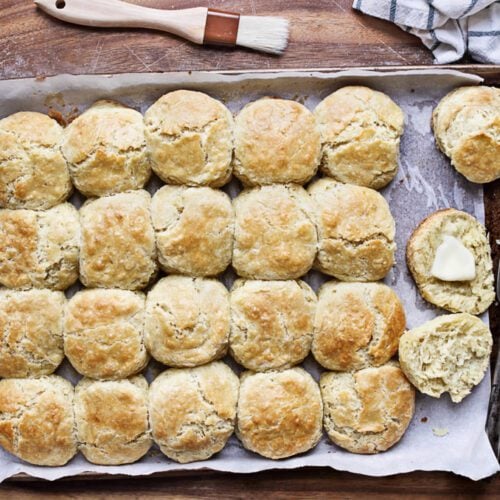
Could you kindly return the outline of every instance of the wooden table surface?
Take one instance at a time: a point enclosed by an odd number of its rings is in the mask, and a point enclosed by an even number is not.
[[[249,51],[202,48],[168,35],[140,30],[97,30],[66,25],[37,11],[30,0],[0,0],[0,79],[46,76],[63,73],[91,73],[152,72],[161,71],[314,68],[381,65],[388,66],[425,65],[432,63],[432,57],[417,39],[386,22],[364,16],[352,10],[350,0],[208,0],[208,6],[252,14],[285,16],[291,23],[291,38],[289,47],[284,56],[278,57],[260,54]],[[371,478],[319,468],[307,468],[295,471],[273,471],[249,475],[205,473],[136,479],[78,480],[49,482],[5,483],[0,486],[0,498],[33,498],[43,494],[56,498],[79,497],[96,498],[190,496],[228,498],[256,497],[288,498],[295,496],[306,498],[348,498],[371,494],[377,498],[442,496],[449,495],[458,498],[476,498],[480,496],[500,496],[500,475],[477,483],[446,473],[430,473],[418,472],[385,478]],[[496,266],[498,261],[498,250],[495,240],[500,238],[500,182],[486,189],[488,219]],[[189,0],[133,0],[149,7],[175,8],[193,7],[203,2]],[[494,81],[500,81],[500,68],[490,67],[485,73]],[[498,307],[491,311],[493,322],[500,325]]]

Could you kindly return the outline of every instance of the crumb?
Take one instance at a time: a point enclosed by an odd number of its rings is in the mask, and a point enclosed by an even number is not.
[[[37,75],[35,79],[35,81],[39,82],[43,82],[46,78],[45,76],[41,75]]]
[[[58,111],[52,108],[49,108],[48,112],[48,116],[55,120],[63,127],[64,127],[68,124],[67,123],[62,114]]]
[[[446,428],[433,428],[432,430],[433,434],[437,437],[442,437],[446,436],[449,432],[450,431]]]
[[[428,418],[426,417],[422,417],[421,420],[422,423],[426,423],[428,420]]]

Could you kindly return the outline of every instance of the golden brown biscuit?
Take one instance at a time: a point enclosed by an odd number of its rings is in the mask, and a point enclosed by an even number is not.
[[[246,372],[242,375],[238,404],[236,433],[245,448],[268,458],[275,459],[285,458],[305,452],[316,446],[321,437],[323,407],[319,387],[310,374],[300,368],[293,368],[279,372],[256,373]]]
[[[338,181],[378,189],[388,184],[397,174],[400,137],[403,133],[404,113],[387,95],[363,86],[346,86],[329,95],[317,106],[314,112],[321,134],[322,148],[321,170]]]
[[[407,244],[406,253],[407,264],[423,298],[433,304],[452,312],[467,312],[473,314],[479,314],[487,310],[495,299],[492,263],[489,244],[484,226],[472,216],[464,212],[452,208],[438,211],[425,218],[412,234]],[[431,272],[437,249],[442,242],[444,235],[454,236],[474,255],[476,276],[472,281],[443,281],[433,276]]]
[[[207,459],[224,448],[227,441],[234,431],[239,384],[238,378],[228,366],[221,362],[214,362],[197,368],[167,370],[154,380],[150,388],[150,402],[149,413],[153,438],[165,455],[171,459],[181,463],[185,463]]]
[[[326,369],[340,371],[350,371],[384,364],[397,353],[400,336],[404,333],[406,320],[403,307],[396,293],[383,283],[351,283],[327,282],[320,288],[314,328],[312,352],[316,360]]]
[[[82,229],[82,239],[80,257],[80,278],[85,287],[102,287],[138,290],[147,286],[157,272],[154,231],[150,213],[151,197],[145,190],[137,190],[113,195],[86,202],[79,211]]]
[[[47,466],[63,466],[77,454],[77,444],[74,429],[74,418],[73,405],[74,389],[70,382],[56,375],[36,379],[8,379],[0,380],[0,444],[4,449],[23,460],[32,464]]]
[[[67,357],[75,369],[84,376],[95,379],[120,379],[136,374],[144,368],[148,360],[143,338],[145,301],[145,296],[141,293],[116,289],[89,289],[78,292],[68,302],[64,325],[64,349]]]
[[[320,384],[324,407],[324,425],[329,438],[337,445],[353,453],[372,454],[385,451],[396,444],[402,437],[411,421],[415,410],[415,391],[395,361],[382,366],[368,368],[352,373],[327,372],[322,374]]]
[[[399,356],[401,367],[410,381],[419,391],[432,397],[439,398],[444,392],[448,392],[453,402],[458,403],[469,394],[474,386],[478,385],[484,377],[489,364],[493,341],[489,328],[478,318],[467,313],[442,315],[405,333],[400,339]]]
[[[494,87],[480,86],[469,86],[456,89],[445,96],[440,102],[433,113],[433,128],[436,141],[439,147],[451,160],[452,165],[471,182],[482,183],[490,182],[500,177],[500,89]]]
[[[87,460],[95,464],[110,465],[117,465],[133,463],[145,455],[149,450],[152,444],[149,428],[148,413],[148,385],[146,379],[140,375],[129,379],[114,381],[96,381],[88,379],[82,379],[76,387],[74,407],[77,433],[79,448]]]
[[[233,265],[238,275],[245,278],[270,280],[279,279],[295,279],[307,273],[311,268],[317,249],[317,234],[315,225],[311,217],[312,208],[310,200],[302,187],[292,184],[265,186],[243,191],[232,201],[235,212],[235,230],[233,256]]]
[[[148,294],[146,301],[145,342],[147,349],[156,360],[173,367],[191,367],[201,365],[224,356],[227,350],[230,322],[229,295],[223,284],[215,280],[171,275],[159,281]]]
[[[165,183],[198,186],[204,185],[214,187],[219,187],[227,183],[230,177],[233,145],[232,131],[233,127],[233,118],[228,109],[220,102],[203,93],[185,90],[178,90],[166,94],[156,101],[145,113],[146,140],[152,163],[153,170]]]
[[[230,199],[225,193],[207,187],[193,188],[182,186],[165,186],[153,195],[152,206],[152,220],[156,235],[156,242],[160,264],[166,273],[176,273],[194,276],[214,276],[224,271],[231,261],[234,225],[234,215]]]
[[[102,100],[95,103],[65,129],[62,145],[62,151],[68,163],[72,180],[78,190],[86,196],[102,196],[144,187],[151,174],[151,168],[146,149],[143,118],[140,113],[117,102]]]
[[[0,377],[7,378],[37,377],[52,374],[63,360],[63,319],[66,300],[63,293],[47,290],[36,290],[22,291],[0,290]]]
[[[237,116],[235,122],[235,144],[234,173],[244,184],[250,186],[280,183],[294,183],[303,184],[312,178],[316,172],[319,164],[321,149],[320,135],[313,116],[309,110],[298,102],[283,99],[263,98],[246,105]]]
[[[65,203],[44,211],[0,209],[0,284],[9,288],[47,288],[55,290],[64,290],[73,284],[78,278],[78,261],[80,241],[80,224],[77,210],[70,203]]]
[[[344,281],[375,281],[383,278],[389,271],[394,263],[395,243],[395,223],[387,203],[379,193],[369,188],[338,183],[330,179],[321,179],[312,184],[309,188],[318,229],[319,249],[315,265],[320,271]]]
[[[35,112],[19,112],[0,120],[0,207],[15,209],[47,209],[65,201],[70,195],[72,187],[66,162],[60,150],[63,129],[56,121],[43,114]]]
[[[266,281],[236,280],[230,295],[231,309],[231,318],[230,351],[235,360],[246,368],[255,371],[279,370],[289,368],[301,362],[309,353],[311,345],[314,317],[317,299],[311,288],[304,281]]]

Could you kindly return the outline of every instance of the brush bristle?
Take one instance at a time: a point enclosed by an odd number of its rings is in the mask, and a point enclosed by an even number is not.
[[[289,24],[287,20],[279,17],[253,16],[241,16],[239,22],[236,44],[256,50],[276,54],[282,54],[287,47],[289,34]]]

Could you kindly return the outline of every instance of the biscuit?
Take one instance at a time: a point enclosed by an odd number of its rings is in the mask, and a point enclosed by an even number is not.
[[[492,348],[492,335],[488,327],[478,318],[467,313],[459,313],[440,316],[424,324],[405,333],[400,339],[399,356],[401,367],[410,381],[419,391],[432,397],[439,398],[443,393],[448,392],[453,402],[458,403],[470,393],[473,387],[479,384],[483,378],[488,367]]]
[[[113,195],[86,202],[80,210],[80,216],[82,231],[82,239],[80,257],[80,279],[86,287],[118,288],[136,290],[146,287],[157,272],[155,240],[150,211],[151,197],[145,190],[137,190]]]
[[[222,357],[226,354],[229,334],[230,320],[229,295],[224,285],[216,280],[171,275],[159,281],[148,294],[146,301],[145,344],[150,354],[158,361],[172,367],[191,367],[201,365]]]
[[[88,461],[95,464],[110,465],[118,465],[136,462],[148,452],[152,444],[149,430],[148,411],[148,385],[146,379],[140,375],[129,379],[114,381],[95,381],[88,379],[82,379],[76,387],[74,407],[78,442],[80,450]]]
[[[203,186],[220,187],[228,182],[231,175],[231,166],[233,147],[233,118],[228,109],[220,102],[203,93],[185,90],[178,90],[163,95],[144,114],[147,146],[151,158],[153,171],[165,182],[171,184],[185,184],[193,186]]]
[[[312,352],[316,360],[326,369],[340,371],[350,371],[384,364],[397,353],[400,336],[404,333],[406,320],[403,307],[396,293],[383,283],[351,283],[327,282],[320,288],[314,327],[314,335],[312,345]]]
[[[77,454],[77,444],[74,429],[74,418],[73,405],[74,389],[70,382],[56,375],[33,379],[8,379],[0,380],[0,445],[7,451],[19,458],[31,464],[46,466],[63,466]]]
[[[0,207],[12,209],[47,209],[65,201],[71,193],[72,187],[67,164],[60,150],[63,129],[56,121],[43,114],[35,112],[19,112],[0,120]]]
[[[246,278],[267,280],[294,279],[306,274],[312,266],[317,251],[317,234],[315,224],[311,217],[312,206],[305,190],[298,185],[270,185],[243,191],[232,201],[235,212],[235,228],[233,258],[232,264],[239,276]]]
[[[151,168],[146,149],[143,118],[140,113],[117,102],[101,100],[95,103],[86,111],[78,117],[65,129],[61,149],[68,163],[71,179],[78,190],[86,196],[102,196],[144,187],[151,174]]]
[[[406,256],[408,267],[423,298],[433,304],[452,312],[466,312],[472,314],[479,314],[487,310],[494,300],[495,295],[494,290],[492,263],[489,244],[484,226],[477,221],[474,217],[464,212],[452,208],[438,211],[423,220],[413,233],[407,243]],[[474,255],[476,276],[472,281],[443,281],[433,276],[431,271],[437,249],[442,242],[444,234],[457,238]]]
[[[63,319],[66,300],[63,293],[47,290],[12,291],[0,289],[0,378],[15,378],[36,377],[52,374],[63,360]]]
[[[239,379],[227,365],[218,361],[197,368],[175,369],[167,370],[154,380],[150,388],[150,405],[149,409],[150,423],[154,440],[166,456],[175,461],[183,463],[205,460],[223,449],[227,441],[234,431],[239,385]]]
[[[245,448],[268,458],[281,459],[305,452],[315,447],[321,438],[323,407],[319,387],[310,374],[301,368],[294,368],[279,372],[256,373],[246,372],[242,375],[238,404],[236,433]]]
[[[315,265],[319,270],[340,280],[349,281],[376,281],[384,278],[394,264],[395,242],[395,223],[386,200],[376,191],[363,187],[338,183],[330,179],[319,179],[308,188],[313,201],[313,207],[318,230],[319,248]]]
[[[165,186],[153,195],[152,206],[152,220],[156,235],[156,242],[160,264],[165,272],[184,274],[195,276],[214,276],[224,271],[231,261],[234,225],[234,215],[230,199],[224,192],[205,187],[193,188],[182,186]]]
[[[317,106],[314,112],[321,134],[322,148],[321,168],[324,173],[338,181],[378,189],[388,184],[397,174],[400,139],[404,125],[404,113],[387,95],[363,86],[346,86],[329,95]]]
[[[32,288],[47,288],[55,290],[64,290],[73,284],[78,278],[78,263],[80,240],[80,226],[78,212],[72,204],[65,203],[44,211],[0,209],[0,284],[6,287],[23,289]]]
[[[433,113],[433,129],[437,144],[441,151],[449,157],[456,170],[472,182],[479,183],[486,183],[500,178],[500,89],[494,87],[480,86],[469,86],[456,89],[445,96],[440,102]]]
[[[120,379],[136,374],[144,368],[148,360],[144,340],[145,296],[141,293],[116,289],[89,289],[78,292],[69,300],[64,321],[64,352],[76,371],[87,377],[95,379]]]
[[[311,288],[304,281],[251,281],[237,280],[230,293],[231,315],[230,351],[233,358],[247,369],[256,371],[279,370],[289,368],[301,362],[309,353],[312,339],[313,325],[317,299]]]
[[[245,185],[250,186],[280,183],[292,183],[303,184],[312,178],[316,172],[319,164],[321,149],[320,135],[313,115],[308,109],[298,102],[283,99],[263,98],[249,104],[242,109],[235,119],[235,138],[234,173]]]
[[[385,451],[396,444],[402,437],[411,421],[415,410],[415,391],[396,362],[391,362],[383,366],[366,368],[356,372],[346,373],[329,372],[321,374],[320,385],[324,408],[324,427],[331,441],[337,445],[353,453],[372,454]]]

